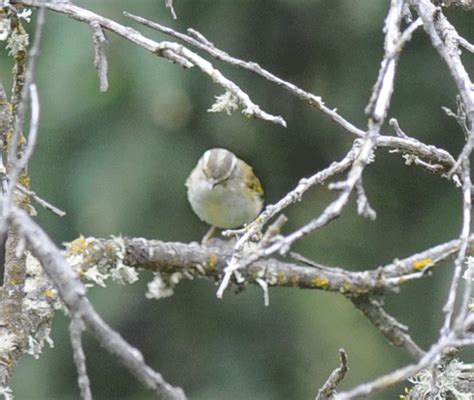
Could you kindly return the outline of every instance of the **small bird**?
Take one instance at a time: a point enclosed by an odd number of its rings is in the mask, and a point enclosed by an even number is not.
[[[251,167],[228,150],[221,148],[213,148],[206,151],[202,156],[186,181],[188,200],[195,214],[203,221],[212,226],[211,230],[205,237],[211,236],[214,228],[229,229],[240,227],[256,218],[262,209],[263,203],[263,190],[259,180],[255,175]]]

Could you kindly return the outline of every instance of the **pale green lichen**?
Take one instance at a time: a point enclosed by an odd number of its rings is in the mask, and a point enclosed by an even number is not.
[[[7,44],[6,49],[8,49],[11,56],[15,56],[21,51],[25,51],[29,44],[29,37],[27,33],[19,33],[13,30],[9,36],[7,40]]]
[[[456,384],[461,375],[462,371],[463,363],[456,359],[454,359],[441,371],[437,371],[435,385],[436,383],[436,395],[431,399],[436,400],[445,400],[449,394],[454,395],[459,400],[470,400],[472,399],[471,395],[467,393],[463,393],[456,389]],[[432,393],[432,372],[429,368],[421,371],[413,377],[408,379],[410,382],[416,385],[418,390],[422,392],[425,397]]]
[[[0,357],[6,355],[17,347],[17,335],[14,334],[9,332],[5,332],[0,335]]]
[[[464,273],[463,278],[467,280],[468,279],[474,280],[474,257],[470,256],[468,257],[467,258],[466,263],[467,267],[465,272]]]
[[[58,294],[52,283],[45,273],[40,263],[28,250],[26,253],[26,266],[27,276],[24,288],[25,295],[23,303],[24,310],[33,315],[47,321],[53,317],[55,310],[63,308],[63,305],[59,298]],[[33,335],[27,336],[27,347],[25,352],[37,359],[41,353],[46,342],[50,347],[54,347],[54,343],[50,336],[51,329],[49,323],[38,326]]]
[[[23,19],[27,22],[29,23],[31,22],[31,18],[32,10],[30,9],[24,9],[24,10],[17,14],[18,18]]]
[[[113,280],[121,284],[125,284],[127,283],[131,284],[138,280],[138,273],[136,269],[125,265],[121,262],[118,262],[115,268],[112,269],[110,275]]]
[[[100,285],[98,286],[106,287],[105,280],[107,280],[110,276],[110,274],[100,271],[98,265],[94,265],[84,271],[82,276],[88,281],[93,283],[87,283],[86,286],[88,287],[92,287],[94,283],[95,284]]]
[[[6,400],[13,400],[14,398],[11,388],[7,386],[0,386],[0,396],[3,396],[3,399]]]
[[[159,299],[169,297],[174,294],[174,286],[165,280],[160,273],[155,273],[152,281],[147,284],[148,289],[145,296],[150,299]]]
[[[175,272],[171,274],[168,274],[156,272],[155,271],[153,280],[147,284],[148,290],[145,296],[150,299],[159,299],[169,297],[173,295],[175,286],[186,276],[180,272]]]
[[[111,279],[120,284],[132,283],[138,281],[138,273],[136,269],[128,266],[124,263],[126,252],[125,240],[121,237],[116,237],[112,236],[112,240],[104,242],[92,237],[86,237],[82,236],[69,243],[64,243],[68,262],[78,273],[80,277],[89,282],[85,285],[89,287],[96,284],[105,288],[107,279]]]
[[[0,41],[5,41],[9,37],[11,30],[11,23],[9,19],[3,18],[5,19],[0,20]]]
[[[41,325],[39,329],[35,332],[35,336],[28,336],[28,348],[26,349],[26,353],[32,355],[36,359],[38,359],[41,353],[45,343],[47,343],[51,349],[54,347],[54,343],[51,337],[50,338],[51,329],[49,325]]]
[[[226,91],[223,95],[215,96],[216,102],[212,105],[210,109],[206,110],[209,112],[225,112],[227,115],[231,115],[233,111],[237,110],[239,105],[238,99],[235,95],[228,91]]]

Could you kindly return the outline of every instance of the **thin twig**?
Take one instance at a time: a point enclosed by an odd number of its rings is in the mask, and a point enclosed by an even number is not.
[[[358,144],[354,144],[352,148],[342,160],[315,174],[311,177],[301,179],[297,187],[284,196],[277,204],[268,206],[266,208],[256,220],[247,227],[245,232],[235,245],[234,255],[229,262],[229,264],[225,271],[223,278],[217,292],[217,297],[221,298],[230,281],[232,275],[238,268],[244,268],[254,262],[263,257],[263,250],[255,251],[244,260],[242,260],[242,250],[251,238],[260,231],[261,228],[267,221],[284,208],[300,199],[303,194],[312,186],[323,182],[330,177],[345,170],[351,166],[355,159],[358,151]],[[277,250],[283,239],[279,239],[265,249],[272,249],[277,245]],[[264,255],[267,257],[270,253]]]
[[[440,9],[434,6],[431,1],[425,0],[412,1],[413,5],[416,9],[423,22],[423,27],[430,38],[433,46],[437,51],[446,64],[455,83],[464,104],[466,108],[469,122],[469,137],[466,144],[460,154],[451,172],[452,173],[460,167],[463,161],[469,157],[474,145],[474,95],[473,84],[466,69],[462,63],[459,49],[460,37],[453,25],[451,25]]]
[[[445,317],[441,333],[442,337],[449,333],[451,326],[452,318],[454,311],[454,305],[457,294],[457,290],[466,256],[470,231],[471,209],[471,185],[469,167],[469,162],[466,160],[463,165],[463,223],[460,238],[460,245],[458,255],[455,261],[455,267],[451,284],[447,301],[443,309],[445,313]]]
[[[467,50],[472,53],[474,53],[474,44],[471,43],[464,38],[460,36],[458,36],[458,41],[459,45],[463,47]]]
[[[15,187],[23,193],[33,198],[39,205],[48,210],[61,217],[65,216],[66,212],[58,208],[40,197],[33,191],[24,187],[24,186],[18,183]]]
[[[349,391],[341,392],[335,395],[335,400],[348,400],[358,398],[365,398],[382,390],[398,383],[404,381],[413,376],[421,370],[431,365],[440,359],[440,355],[445,348],[462,344],[464,345],[463,341],[460,341],[453,337],[445,337],[439,342],[434,344],[426,354],[415,364],[411,364],[396,370],[392,372],[377,378],[372,381],[365,383],[359,385]]]
[[[395,132],[399,137],[407,139],[409,138],[406,134],[400,127],[397,119],[395,118],[391,118],[389,121],[389,125],[393,127]]]
[[[368,128],[360,144],[357,148],[357,154],[352,164],[346,180],[337,184],[337,188],[341,191],[338,198],[327,206],[322,214],[294,232],[284,237],[267,247],[256,251],[248,259],[243,258],[240,250],[236,247],[236,253],[229,263],[217,292],[217,297],[221,298],[230,281],[231,276],[236,270],[244,268],[251,262],[263,257],[267,257],[276,252],[287,254],[294,242],[311,233],[325,226],[335,219],[340,216],[347,203],[352,192],[361,177],[366,165],[370,162],[374,150],[377,144],[377,140],[389,106],[394,82],[396,63],[399,56],[398,49],[400,32],[399,27],[401,21],[403,8],[403,1],[392,0],[385,26],[386,31],[385,52],[378,78],[366,111],[369,116]]]
[[[343,349],[339,349],[340,357],[340,366],[333,371],[328,378],[324,384],[319,390],[315,400],[329,400],[333,394],[337,386],[344,378],[348,370],[347,364],[348,360],[347,355]]]
[[[31,106],[30,105],[31,113],[30,127],[28,137],[28,142],[23,155],[14,162],[8,174],[8,189],[9,197],[7,197],[7,202],[13,199],[14,190],[18,182],[19,177],[22,171],[26,168],[35,148],[38,134],[40,111],[40,105],[38,97],[37,88],[35,83],[29,83],[30,92]]]
[[[80,389],[81,397],[84,400],[92,400],[92,397],[89,378],[87,374],[86,363],[86,359],[82,344],[82,332],[84,329],[84,323],[78,315],[71,315],[70,332],[70,337],[73,353],[74,362],[78,373],[78,385]]]
[[[28,66],[21,95],[21,99],[16,111],[16,116],[13,129],[13,135],[10,143],[8,143],[8,157],[9,163],[8,180],[7,201],[4,203],[5,209],[1,211],[4,213],[4,217],[13,203],[14,195],[14,189],[21,173],[26,166],[33,152],[36,140],[38,130],[39,114],[39,104],[34,77],[35,69],[40,50],[40,45],[45,18],[45,13],[44,2],[40,2],[35,31],[33,44],[30,51],[28,61]],[[31,113],[30,130],[28,140],[28,147],[20,161],[17,155],[18,145],[28,104],[31,98]],[[4,222],[0,226],[0,233],[5,229]]]
[[[105,29],[109,30],[142,47],[153,53],[154,55],[165,58],[186,68],[196,66],[203,72],[214,82],[222,87],[236,97],[239,103],[242,107],[242,112],[245,116],[257,118],[277,124],[285,127],[287,122],[280,116],[274,116],[260,109],[260,107],[251,101],[250,97],[235,83],[228,79],[208,61],[181,45],[171,42],[156,42],[147,38],[134,29],[122,25],[112,20],[67,2],[45,2],[44,8],[64,14],[79,21],[89,24],[94,23]],[[34,7],[39,7],[44,4],[38,0],[12,0],[12,2]]]
[[[173,4],[173,0],[165,0],[165,5],[170,11],[173,18],[174,19],[176,20],[177,18],[177,16],[174,9]]]
[[[358,214],[362,216],[371,220],[376,220],[376,211],[371,207],[364,189],[362,182],[362,176],[355,186],[356,191],[357,195],[357,210]]]
[[[458,255],[455,261],[455,266],[453,276],[447,301],[443,309],[445,316],[444,322],[441,334],[446,335],[451,327],[452,317],[453,317],[455,301],[458,293],[458,287],[463,268],[465,264],[468,247],[468,243],[470,234],[471,216],[471,195],[472,185],[470,175],[470,164],[467,158],[462,165],[463,169],[463,219],[462,228],[460,236],[460,247]],[[466,317],[468,312],[468,306],[471,295],[471,279],[466,284],[465,292],[458,318],[456,322],[457,328],[461,327],[462,323]]]
[[[186,47],[169,42],[161,42],[167,48],[173,49],[173,51],[199,68],[206,74],[216,83],[223,87],[226,91],[232,94],[243,108],[242,113],[248,117],[254,117],[275,123],[284,127],[286,127],[286,121],[280,116],[274,116],[263,111],[255,104],[251,101],[249,96],[237,85],[228,79],[208,61],[186,48]],[[124,12],[124,15],[146,26],[152,27],[156,24],[144,18]]]
[[[107,41],[106,37],[100,25],[97,21],[93,21],[89,24],[93,33],[94,55],[94,65],[97,70],[100,84],[99,86],[101,92],[106,92],[109,86],[108,79],[108,63],[107,58],[105,52],[104,45]]]

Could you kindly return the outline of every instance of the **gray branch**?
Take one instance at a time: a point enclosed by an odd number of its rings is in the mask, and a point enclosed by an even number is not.
[[[83,320],[85,325],[108,352],[116,357],[144,386],[153,391],[164,399],[181,400],[186,398],[182,390],[168,384],[159,373],[150,368],[144,361],[143,356],[139,351],[131,346],[117,333],[104,322],[94,309],[85,296],[85,287],[78,279],[76,274],[68,264],[59,250],[39,226],[22,210],[16,208],[12,208],[8,219],[28,241],[34,254],[40,261],[47,274],[57,287],[63,301],[73,315],[77,315]]]
[[[322,387],[318,392],[315,400],[329,400],[333,394],[337,386],[344,378],[348,370],[347,363],[348,362],[347,355],[343,349],[340,349],[340,366],[333,371],[328,378]]]

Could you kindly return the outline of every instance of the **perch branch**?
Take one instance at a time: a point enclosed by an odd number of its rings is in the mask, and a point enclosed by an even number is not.
[[[146,387],[165,399],[181,400],[186,398],[182,390],[168,384],[159,373],[150,368],[144,361],[143,356],[139,351],[128,344],[122,337],[106,324],[96,312],[85,296],[85,289],[83,285],[78,279],[76,274],[67,263],[64,257],[51,240],[44,232],[23,210],[13,207],[10,212],[9,220],[28,241],[34,253],[41,263],[47,274],[55,284],[59,291],[61,298],[72,314],[81,318],[86,326],[106,350],[113,355]]]
[[[426,273],[442,262],[454,257],[459,249],[459,240],[453,240],[399,260],[364,271],[355,272],[335,267],[325,267],[314,263],[310,266],[280,261],[272,258],[259,260],[249,265],[248,269],[241,271],[246,283],[255,284],[257,278],[265,280],[270,286],[297,287],[304,289],[319,289],[342,293],[350,297],[388,290],[392,290],[410,281],[410,277],[414,272]],[[218,280],[233,253],[233,245],[227,241],[213,239],[204,245],[194,243],[167,242],[137,238],[114,238],[110,239],[88,238],[91,243],[78,245],[83,260],[80,265],[86,270],[96,265],[114,265],[114,250],[118,239],[124,248],[123,264],[135,268],[143,268],[155,272],[169,274],[180,273],[191,278],[205,277],[214,280]],[[474,235],[470,237],[469,245],[474,247]],[[419,274],[417,279],[425,275]]]

